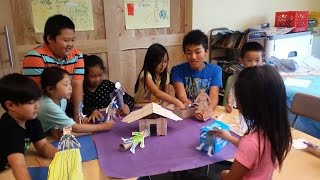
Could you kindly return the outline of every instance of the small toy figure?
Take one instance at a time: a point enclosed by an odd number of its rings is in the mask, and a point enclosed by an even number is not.
[[[80,148],[81,146],[80,144],[75,137],[75,136],[71,134],[72,128],[71,126],[67,126],[63,128],[63,136],[61,137],[57,148],[63,151],[66,149]]]
[[[206,136],[204,132],[201,136],[206,139],[205,140],[203,143],[202,143],[197,147],[195,148],[201,151],[201,149],[202,151],[204,146],[208,146],[207,156],[208,154],[211,158],[212,157],[214,153],[213,150],[214,152],[213,145],[214,147],[213,141],[214,143],[213,139],[214,141],[215,131],[213,130],[209,130],[208,132],[207,130],[207,134]]]
[[[83,108],[84,106],[82,102],[80,102],[78,107],[79,119],[79,123],[81,124],[84,118],[85,117],[87,116],[83,114]]]
[[[125,94],[122,88],[121,87],[121,83],[117,81],[116,83],[115,81],[115,88],[116,88],[113,93],[110,94],[110,98],[113,99],[115,96],[116,98],[117,109],[123,109],[125,104],[124,105],[123,95]]]
[[[198,103],[198,108],[196,112],[198,112],[205,113],[203,112],[207,111],[209,102],[210,102],[210,97],[206,94],[205,89],[201,89],[200,92],[195,101],[195,103]]]
[[[130,150],[133,154],[135,154],[135,150],[136,146],[140,143],[140,147],[143,148],[145,147],[144,140],[146,136],[147,138],[150,134],[150,131],[147,129],[143,130],[145,131],[139,132],[132,132],[132,135],[134,135],[130,138],[120,138],[123,140],[124,144],[121,144],[123,145],[127,144],[131,144],[132,143]],[[123,146],[123,147],[129,148],[131,146],[127,147],[129,146]],[[126,149],[122,149],[122,151],[128,150]],[[121,145],[120,146],[121,147],[122,147]]]

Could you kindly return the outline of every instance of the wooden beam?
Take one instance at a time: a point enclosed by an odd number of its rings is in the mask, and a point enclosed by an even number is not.
[[[145,49],[147,48],[154,43],[159,43],[165,46],[173,46],[182,45],[184,34],[164,34],[166,35],[161,35],[142,37],[120,37],[119,40],[119,49],[123,51],[124,50],[141,49]]]
[[[97,40],[87,40],[77,41],[75,47],[81,51],[82,53],[95,54],[102,53],[106,53],[107,51],[107,40],[105,39],[101,39]],[[42,44],[34,44],[32,45],[23,45],[17,46],[17,52],[19,60],[22,60],[28,51],[33,49]]]

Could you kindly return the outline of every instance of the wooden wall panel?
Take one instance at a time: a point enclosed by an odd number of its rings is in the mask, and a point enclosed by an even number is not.
[[[147,48],[153,43],[160,43],[168,49],[170,58],[169,65],[169,70],[174,65],[181,63],[184,58],[181,46],[186,24],[185,19],[185,0],[170,0],[171,4],[171,26],[168,28],[144,29],[136,30],[125,30],[124,2],[119,0],[92,0],[94,23],[94,31],[76,32],[76,47],[84,53],[91,54],[97,54],[103,59],[108,71],[106,75],[113,81],[120,81],[129,94],[133,95],[134,85],[137,77],[142,67]],[[12,12],[15,12],[13,19],[17,44],[18,58],[22,60],[25,53],[29,50],[42,43],[42,33],[34,33],[32,15],[31,0],[13,0],[11,3]]]

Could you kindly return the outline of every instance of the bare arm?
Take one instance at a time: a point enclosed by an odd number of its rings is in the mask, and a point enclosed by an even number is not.
[[[38,141],[34,143],[33,143],[35,147],[35,148],[39,153],[45,157],[53,158],[56,152],[58,152],[58,150],[52,145],[44,138],[44,139]]]
[[[175,92],[177,98],[183,103],[188,104],[192,104],[192,103],[187,97],[186,91],[184,86],[183,83],[179,82],[174,82],[173,85]]]
[[[221,179],[224,180],[242,180],[244,176],[248,173],[249,169],[244,166],[239,162],[236,160],[235,159],[231,167],[230,171],[222,171],[221,175]]]
[[[160,90],[157,86],[153,81],[151,78],[147,77],[146,80],[146,86],[153,95],[159,99],[167,102],[173,104],[179,108],[184,108],[184,104],[178,99],[173,97],[166,93]]]
[[[8,158],[8,162],[13,172],[13,174],[16,180],[31,180],[31,177],[27,169],[27,166],[25,161],[24,154],[20,153],[12,153],[14,154],[10,154],[7,158]]]
[[[74,119],[77,123],[79,119],[78,116],[79,116],[78,113],[79,113],[78,110],[79,103],[83,101],[83,80],[73,80],[72,83],[72,93],[73,111]]]
[[[219,91],[219,87],[215,86],[211,86],[213,87],[210,87],[209,92],[210,101],[209,106],[211,107],[212,111],[214,111],[217,105],[219,100],[219,95],[218,97]]]
[[[97,124],[79,124],[77,123],[72,126],[72,132],[79,133],[89,133],[101,131],[111,130],[114,125],[114,121],[113,120],[109,120],[109,121],[103,123]]]

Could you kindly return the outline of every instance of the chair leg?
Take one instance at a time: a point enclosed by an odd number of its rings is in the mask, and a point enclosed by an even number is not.
[[[298,115],[296,115],[292,124],[292,127],[295,127],[296,121],[298,117]]]

